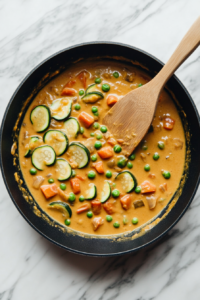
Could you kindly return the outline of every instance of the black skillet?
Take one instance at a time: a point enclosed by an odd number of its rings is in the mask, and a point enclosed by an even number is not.
[[[56,70],[64,68],[71,63],[81,58],[103,57],[122,57],[129,60],[136,61],[148,69],[152,76],[159,72],[163,65],[159,60],[145,52],[134,47],[117,43],[97,42],[78,45],[68,48],[53,55],[34,68],[26,77],[19,86],[13,95],[8,105],[4,115],[1,127],[1,168],[4,181],[10,196],[13,202],[21,214],[36,231],[53,243],[65,249],[76,253],[93,256],[112,256],[124,254],[138,250],[154,242],[162,237],[176,224],[186,211],[194,197],[199,184],[200,164],[200,120],[198,112],[192,99],[186,89],[176,76],[172,76],[168,83],[168,86],[180,103],[187,115],[188,127],[192,134],[190,144],[186,146],[191,149],[191,159],[189,163],[188,175],[181,195],[176,204],[161,222],[146,233],[135,239],[125,238],[103,238],[83,236],[60,230],[56,227],[51,225],[43,219],[35,214],[30,204],[26,202],[22,195],[14,178],[14,172],[16,172],[16,168],[13,164],[13,158],[10,151],[13,143],[12,135],[14,126],[18,115],[21,111],[22,105],[42,79],[43,84],[40,88],[50,80],[44,75],[49,74],[53,75]],[[180,111],[180,115],[184,124],[186,121]],[[164,209],[159,216],[163,215],[166,209]]]

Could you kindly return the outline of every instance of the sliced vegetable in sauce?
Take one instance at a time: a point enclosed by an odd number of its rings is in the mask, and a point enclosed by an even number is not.
[[[44,134],[43,138],[44,142],[49,145],[53,148],[57,156],[59,156],[65,153],[68,147],[68,139],[66,135],[63,131],[59,130],[49,130]]]
[[[49,205],[50,208],[53,208],[58,209],[65,213],[65,214],[67,218],[71,218],[72,214],[72,211],[69,205],[70,204],[68,204],[64,202],[58,201],[53,201],[55,202],[51,202]]]
[[[39,105],[32,109],[30,116],[30,120],[34,127],[35,131],[39,133],[39,132],[43,132],[48,129],[48,128],[50,124],[51,118],[51,114],[50,110],[47,106],[43,105]]]
[[[66,133],[68,138],[76,138],[80,130],[80,125],[77,119],[72,117],[69,118],[64,122],[63,127]]]
[[[137,185],[137,181],[135,177],[131,172],[127,171],[123,171],[119,173],[115,178],[115,180],[121,181],[120,182],[121,186],[123,191],[127,193],[129,193],[133,191],[136,187]]]
[[[98,89],[96,84],[94,83],[90,85],[89,85],[85,92],[85,94],[86,94],[96,91]]]
[[[103,94],[101,92],[95,91],[96,92],[92,92],[88,93],[81,98],[85,103],[94,103],[98,101],[99,100],[104,98]]]
[[[50,107],[51,111],[52,118],[53,118],[58,121],[65,120],[69,117],[70,113],[71,113],[72,101],[70,98],[61,98],[54,101],[53,102]]]
[[[29,147],[24,156],[27,157],[31,156],[33,149],[37,147],[38,146],[38,142],[41,140],[40,137],[36,136],[32,136],[30,139],[28,147],[29,145]]]
[[[111,189],[110,185],[108,181],[105,181],[105,182],[102,189],[101,193],[101,197],[100,199],[101,203],[104,203],[110,198],[111,194]]]
[[[91,183],[90,182],[88,190],[85,192],[85,197],[84,195],[85,200],[91,200],[95,198],[97,194],[97,189],[95,184]]]
[[[56,173],[57,177],[57,180],[62,181],[68,180],[71,176],[72,172],[72,169],[70,165],[67,160],[66,160],[63,158],[58,158],[56,159],[55,168]]]
[[[54,150],[51,146],[45,145],[43,146],[38,147],[33,151],[31,159],[33,166],[39,170],[44,170],[45,166],[50,166],[54,164],[55,164],[56,160],[56,154]]]
[[[77,142],[72,142],[69,146],[68,150],[68,154],[69,154],[71,159],[77,164],[77,168],[81,169],[87,166],[90,160],[90,153],[88,149],[82,144]]]

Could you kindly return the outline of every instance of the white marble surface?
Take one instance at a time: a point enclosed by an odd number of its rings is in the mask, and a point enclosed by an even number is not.
[[[52,245],[32,229],[21,216],[12,203],[5,188],[1,177],[0,182],[0,242],[0,300],[62,300],[66,299],[95,300],[127,299],[136,300],[166,300],[170,299],[183,300],[195,300],[200,298],[199,272],[200,268],[200,219],[199,190],[187,213],[168,235],[166,239],[150,250],[144,250],[139,253],[117,258],[100,259],[84,257],[68,253]],[[115,41],[130,44],[147,51],[166,62],[180,39],[199,14],[200,10],[200,0],[128,0],[124,1],[118,0],[85,1],[75,0],[0,0],[0,120],[12,94],[22,79],[34,66],[53,53],[68,46],[83,42],[96,40]],[[200,48],[198,48],[176,73],[188,89],[200,110]]]

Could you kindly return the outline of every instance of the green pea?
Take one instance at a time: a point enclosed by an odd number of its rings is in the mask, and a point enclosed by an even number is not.
[[[147,145],[143,145],[142,147],[143,148],[141,149],[146,151],[148,148],[148,146]]]
[[[96,78],[95,81],[96,84],[100,84],[101,82],[101,78]]]
[[[75,104],[74,108],[76,109],[74,110],[80,110],[81,107],[80,104],[76,103],[78,104]]]
[[[88,174],[88,178],[90,179],[94,179],[96,177],[96,173],[93,171],[89,171]]]
[[[94,130],[95,129],[98,129],[99,127],[99,125],[96,121],[93,125]]]
[[[92,113],[94,113],[98,112],[98,108],[96,107],[92,107],[91,109]]]
[[[69,199],[67,199],[71,202],[73,202],[77,199],[76,198],[75,194],[71,192],[69,195]]]
[[[164,142],[160,141],[158,143],[158,148],[162,150],[166,147],[165,146]]]
[[[138,87],[141,87],[142,86],[141,82],[139,85],[138,83]]]
[[[119,228],[120,227],[120,223],[116,221],[116,222],[113,223],[113,225],[115,228]]]
[[[102,89],[104,92],[108,92],[110,89],[110,85],[108,84],[104,84],[102,85]]]
[[[113,220],[112,216],[108,215],[106,217],[107,222],[111,222]]]
[[[35,168],[31,168],[29,171],[31,175],[36,175],[37,174],[37,170]]]
[[[127,166],[130,170],[133,166],[134,165],[130,162],[129,163],[128,161]]]
[[[84,132],[84,128],[82,127],[80,127],[80,133],[83,134]]]
[[[114,77],[117,78],[119,77],[119,74],[116,70],[113,74]]]
[[[140,192],[141,194],[141,187],[139,186],[138,185],[135,189],[135,193],[139,194]]]
[[[135,156],[136,157],[134,153],[130,155],[129,158],[131,160],[135,160]]]
[[[49,178],[51,179],[48,179],[48,181],[50,184],[54,183],[54,179],[53,178]]]
[[[114,148],[114,152],[116,153],[120,153],[122,149],[121,146],[117,145],[115,145]]]
[[[132,219],[132,224],[136,225],[138,223],[138,219],[139,218],[135,217]]]
[[[124,168],[126,166],[127,160],[125,157],[121,157],[117,163],[117,166],[120,168]]]
[[[84,90],[80,90],[79,93],[80,96],[84,95]]]
[[[62,190],[66,190],[66,184],[65,183],[61,183],[60,186],[61,191]]]
[[[157,153],[154,153],[153,158],[154,160],[158,160],[160,157],[161,156]]]
[[[112,191],[112,196],[115,198],[119,197],[120,193],[119,190],[115,189]]]
[[[171,173],[168,171],[163,171],[162,174],[165,179],[169,179],[171,177]]]
[[[107,172],[106,170],[106,174],[105,174],[107,178],[111,178],[112,176],[112,172],[108,170]]]
[[[96,138],[99,140],[102,139],[102,135],[101,134],[97,134]]]
[[[76,176],[76,174],[75,170],[72,170],[71,175],[72,178]]]
[[[84,196],[81,195],[79,198],[79,201],[82,202],[85,200]]]
[[[97,159],[97,156],[98,155],[94,154],[91,156],[91,159],[94,163]]]
[[[94,145],[94,146],[97,150],[101,148],[102,147],[102,143],[100,141],[96,141]]]
[[[151,165],[147,164],[144,166],[144,170],[148,172],[149,170],[150,172],[150,166]]]
[[[65,221],[65,225],[69,226],[71,223],[70,219],[66,219]]]
[[[128,224],[129,221],[127,217],[125,215],[123,218],[123,223],[124,225]]]
[[[102,125],[100,129],[102,133],[106,133],[107,131],[107,127],[103,125]]]
[[[87,216],[88,218],[92,218],[93,216],[93,215],[92,211],[88,211],[90,212],[87,212]]]
[[[99,112],[95,112],[94,115],[98,117],[99,116]]]
[[[96,135],[93,133],[94,132],[90,133],[90,136],[94,137]]]

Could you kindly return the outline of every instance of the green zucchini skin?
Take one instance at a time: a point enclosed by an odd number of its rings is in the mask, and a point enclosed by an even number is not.
[[[72,107],[72,100],[69,100],[69,104],[65,106],[67,106],[67,108],[65,114],[62,115],[64,116],[58,116],[60,115],[53,114],[53,107],[55,107],[57,102],[58,104],[63,98],[59,99],[57,99],[52,103],[50,107],[52,112],[51,114],[53,119],[57,120],[58,121],[63,121],[68,120],[66,119],[70,116]]]
[[[130,177],[133,181],[132,187],[127,191],[125,192],[129,193],[135,190],[135,189],[137,185],[137,179],[135,177],[130,171],[126,170],[121,172],[114,178],[119,180],[121,179],[119,179],[120,175],[125,174],[129,175]]]
[[[96,91],[88,93],[81,98],[85,103],[94,103],[101,99],[105,98],[104,97],[102,93],[98,91]]]
[[[56,160],[55,167],[58,163],[59,165],[59,162],[63,162],[64,165],[65,163],[65,168],[68,169],[68,175],[66,177],[62,178],[61,179],[60,175],[58,175],[57,180],[60,181],[65,181],[69,179],[70,177],[71,179],[72,170],[71,166],[68,162],[68,161],[63,158],[57,158]]]
[[[84,168],[85,167],[89,164],[90,160],[90,153],[88,149],[82,144],[79,142],[74,142],[70,143],[68,150],[70,153],[70,150],[72,147],[73,146],[75,150],[77,146],[77,151],[80,147],[83,151],[84,149],[85,155],[85,161],[80,167],[80,163],[77,162],[77,160],[73,158],[73,155],[72,158],[73,160],[78,163],[78,167],[80,169]],[[72,154],[74,152],[73,150]]]
[[[37,136],[31,136],[29,143],[32,142],[38,141],[40,138]],[[29,148],[26,152],[24,156],[25,157],[30,157],[32,153],[31,149]]]
[[[89,93],[90,93],[94,92],[97,87],[97,84],[94,83],[89,86],[88,87],[85,92],[85,95]]]
[[[93,184],[92,187],[91,186],[89,190],[92,190],[91,196],[87,197],[88,196],[85,196],[85,200],[94,200],[92,199],[96,198],[97,194],[97,189],[96,185]]]
[[[64,128],[66,131],[68,136],[74,138],[76,138],[78,134],[80,131],[80,125],[77,119],[73,117],[69,117],[64,123]],[[74,132],[70,134],[70,130],[67,129],[70,124],[74,127],[73,130],[74,128]],[[69,130],[69,134],[68,132]]]
[[[55,151],[57,156],[60,156],[66,152],[68,148],[69,143],[67,135],[62,131],[60,130],[55,129],[51,129],[46,132],[45,133],[43,137],[43,139],[44,143],[49,144],[48,140],[48,136],[54,133],[59,133],[65,140],[65,145],[62,150],[57,153],[55,149],[53,150]]]
[[[107,187],[108,188],[107,193],[103,198],[104,199],[101,198],[100,202],[103,203],[104,203],[110,198],[111,194],[111,189],[110,185],[108,181],[106,181],[104,185],[104,187]]]
[[[46,164],[46,166],[51,166],[55,164],[56,160],[56,154],[54,150],[51,146],[47,145],[44,145],[40,146],[34,149],[34,150],[31,157],[31,161],[34,167],[37,169],[42,171],[44,169],[38,164],[36,154],[37,156],[37,152],[42,151],[43,151],[43,152],[45,156],[45,150],[49,150],[53,155],[52,159],[51,159],[50,163]],[[45,162],[45,157],[44,160]]]
[[[72,211],[69,205],[69,204],[66,203],[61,201],[54,201],[55,202],[51,202],[49,205],[49,207],[63,210],[66,214],[67,212],[67,214],[70,219],[72,215]]]
[[[46,125],[44,124],[42,128],[40,129],[42,130],[37,130],[38,133],[41,133],[45,131],[49,128],[51,120],[51,112],[48,106],[44,105],[39,105],[34,108],[32,110],[30,114],[30,120],[33,125],[34,125],[34,114],[36,110],[36,109],[41,108],[43,111],[43,113],[45,108],[47,120]]]

